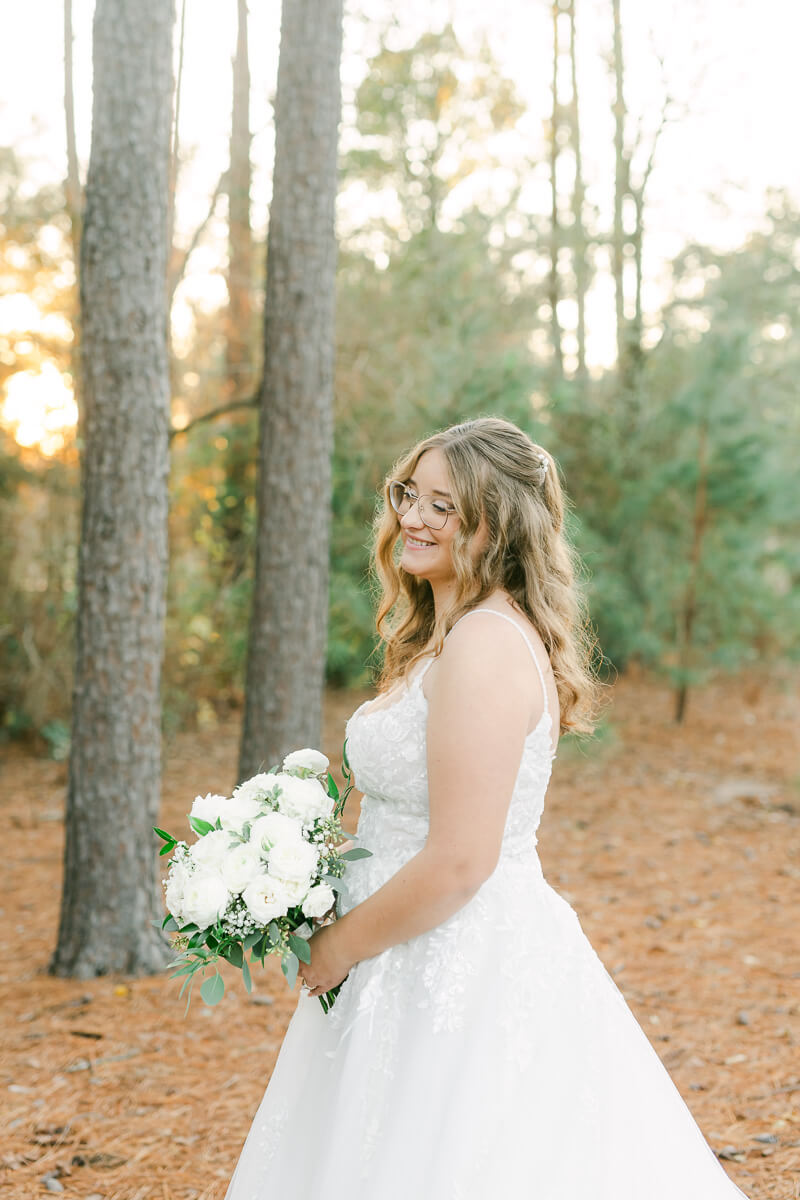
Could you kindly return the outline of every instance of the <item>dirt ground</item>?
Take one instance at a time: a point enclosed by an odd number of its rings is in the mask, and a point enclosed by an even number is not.
[[[684,728],[672,722],[672,697],[664,685],[630,675],[615,685],[603,732],[591,747],[560,744],[538,846],[547,879],[573,905],[589,938],[612,974],[727,1172],[752,1200],[798,1200],[800,1193],[800,967],[797,937],[800,889],[800,677],[788,671],[770,676],[756,671],[693,693]],[[232,970],[225,1001],[212,1011],[195,998],[187,1018],[172,980],[107,977],[86,981],[54,980],[45,974],[56,931],[60,885],[65,767],[10,748],[0,760],[2,824],[9,851],[1,904],[5,944],[0,985],[3,1031],[0,1053],[0,1197],[25,1199],[51,1193],[97,1200],[221,1200],[296,1001],[273,964],[256,976],[256,992],[249,998]],[[178,737],[167,747],[162,826],[179,832],[195,793],[231,788],[239,727],[233,723]],[[366,694],[329,695],[324,750],[336,759],[345,718]]]

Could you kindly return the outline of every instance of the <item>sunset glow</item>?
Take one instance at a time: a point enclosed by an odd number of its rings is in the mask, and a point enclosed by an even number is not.
[[[77,423],[78,411],[73,393],[65,378],[53,363],[45,363],[40,372],[25,371],[14,374],[7,382],[0,412],[0,423],[10,431],[20,446],[39,449],[44,456],[51,456],[59,452],[68,440]]]

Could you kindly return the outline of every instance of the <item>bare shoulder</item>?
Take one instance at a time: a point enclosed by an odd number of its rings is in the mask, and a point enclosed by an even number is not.
[[[504,688],[517,677],[522,684],[526,677],[526,655],[520,653],[523,634],[541,643],[538,635],[526,617],[512,609],[508,602],[504,605],[490,597],[491,602],[473,609],[455,624],[445,640],[440,656],[430,667],[428,685],[431,690],[446,679],[450,686],[479,681],[491,691]]]

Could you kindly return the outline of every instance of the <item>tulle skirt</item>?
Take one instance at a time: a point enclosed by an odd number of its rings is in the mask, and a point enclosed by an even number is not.
[[[584,934],[574,909],[545,881],[536,855],[500,867],[469,903],[445,924],[355,966],[330,1014],[325,1015],[317,999],[301,993],[272,1076],[228,1188],[228,1200],[433,1200],[490,1200],[511,1196],[527,1200],[732,1200],[745,1194],[728,1178],[621,993]]]

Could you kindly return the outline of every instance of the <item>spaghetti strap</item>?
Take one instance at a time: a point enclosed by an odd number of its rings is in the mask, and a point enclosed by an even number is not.
[[[523,638],[530,652],[539,675],[543,692],[544,712],[549,713],[548,697],[544,673],[531,643],[523,628],[511,617],[496,610],[485,608],[476,608],[470,610],[457,619],[449,632],[462,620],[472,615],[482,613],[488,613],[503,619],[516,628]]]

